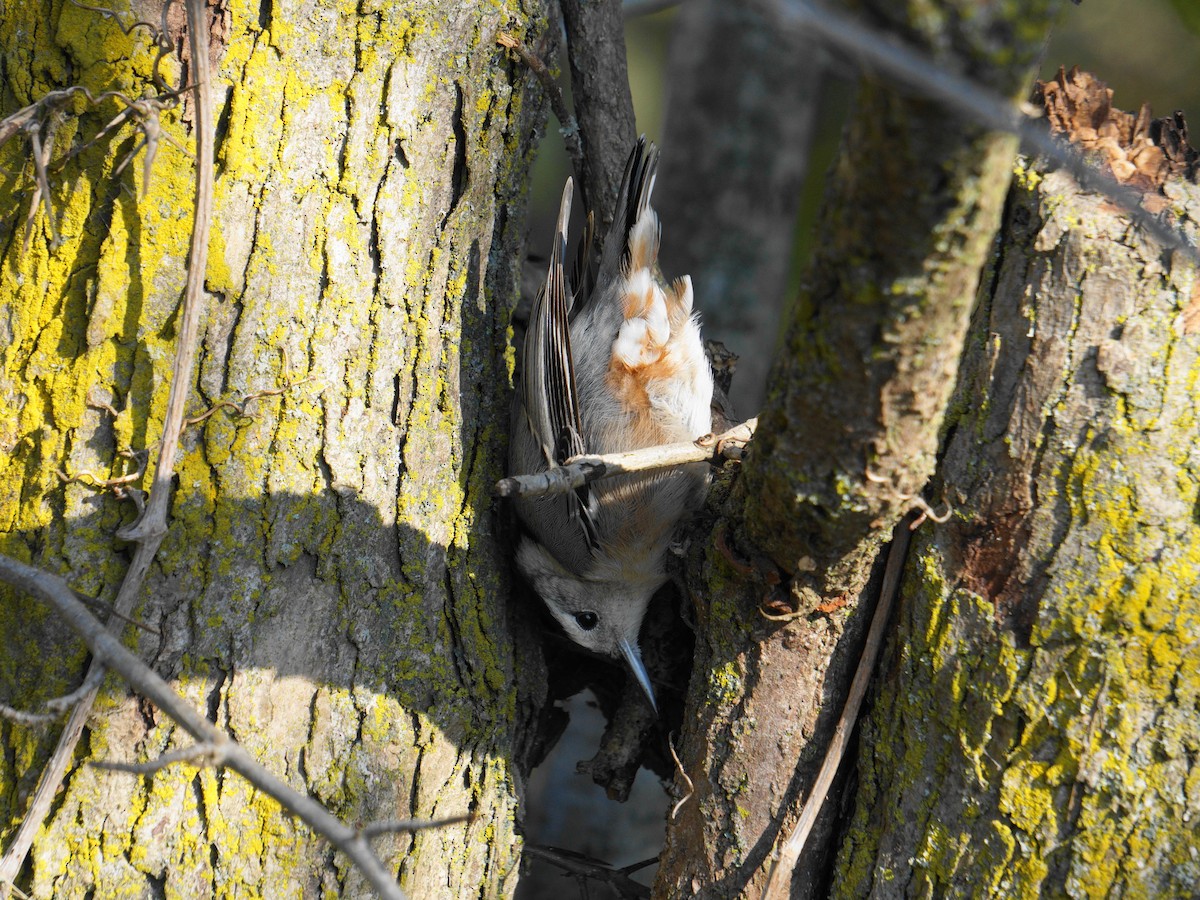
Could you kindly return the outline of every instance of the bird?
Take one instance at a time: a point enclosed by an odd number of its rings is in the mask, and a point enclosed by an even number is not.
[[[563,190],[546,279],[533,304],[522,354],[510,439],[509,470],[512,475],[534,474],[584,454],[605,454],[694,439],[711,432],[713,377],[704,349],[689,275],[667,282],[659,269],[660,223],[651,203],[658,163],[658,149],[642,137],[634,144],[623,174],[614,219],[601,244],[593,247],[594,217],[590,217],[570,276],[565,269],[573,183],[568,177]],[[652,595],[667,581],[667,555],[679,523],[703,503],[709,477],[707,463],[694,463],[666,470],[629,474],[594,482],[568,494],[517,498],[514,508],[523,527],[516,549],[516,564],[570,640],[592,652],[624,662],[657,714],[655,695],[637,643],[641,624]]]

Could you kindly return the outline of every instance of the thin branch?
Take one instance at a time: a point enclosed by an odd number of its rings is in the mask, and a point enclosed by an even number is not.
[[[360,836],[368,839],[389,833],[408,832],[437,828],[469,821],[473,817],[469,814],[465,814],[435,819],[417,819],[383,820],[370,823],[362,827],[359,831]]]
[[[143,135],[126,154],[113,172],[113,178],[119,177],[140,151],[145,148],[143,163],[142,194],[148,194],[153,165],[157,155],[160,140],[164,139],[190,158],[188,151],[172,136],[163,130],[160,119],[161,113],[177,106],[181,92],[176,91],[135,101],[131,100],[122,93],[113,91],[108,94],[124,103],[125,107],[89,141],[73,150],[67,158],[72,158],[85,152],[131,120]]]
[[[43,705],[43,711],[39,712],[22,711],[0,703],[0,717],[9,719],[21,725],[30,726],[47,724],[59,720],[63,714],[72,709],[86,698],[88,694],[98,689],[105,674],[103,668],[91,668],[82,683],[70,693],[47,700]],[[76,591],[75,595],[78,600],[86,605],[88,598]]]
[[[62,241],[51,205],[51,193],[47,169],[53,141],[52,134],[48,134],[44,145],[41,139],[42,124],[38,122],[33,122],[26,129],[29,137],[35,171],[36,185],[26,223],[24,249],[28,250],[29,243],[32,232],[32,224],[39,204],[44,205],[48,222],[52,236],[51,247],[56,249],[61,245]]]
[[[389,871],[374,854],[365,836],[336,818],[319,802],[294,790],[255,759],[248,751],[189,704],[165,681],[132,653],[75,598],[74,592],[64,579],[0,554],[0,579],[46,602],[84,639],[99,665],[111,668],[118,673],[140,694],[148,698],[202,745],[210,745],[213,753],[224,760],[226,767],[240,774],[256,789],[274,798],[286,811],[300,819],[344,854],[360,869],[379,895],[387,900],[404,900],[405,896]]]
[[[159,41],[159,55],[155,62],[153,79],[162,93],[135,102],[119,91],[106,91],[94,96],[86,87],[76,85],[48,93],[37,101],[0,120],[0,145],[20,132],[26,135],[34,168],[34,188],[25,221],[24,251],[28,249],[38,208],[44,207],[51,232],[51,249],[57,249],[63,242],[51,204],[51,191],[49,178],[56,114],[76,96],[82,96],[93,107],[105,100],[114,99],[126,104],[124,108],[89,141],[66,154],[58,163],[75,158],[129,121],[135,122],[143,137],[127,154],[113,174],[117,177],[141,149],[146,148],[143,166],[143,192],[148,190],[151,171],[160,140],[165,139],[186,154],[186,150],[171,136],[161,129],[160,113],[176,106],[182,91],[169,88],[157,72],[158,63],[165,51]],[[119,18],[110,10],[82,7],[107,14],[119,22]]]
[[[494,489],[494,495],[502,497],[525,497],[567,493],[591,482],[626,474],[647,472],[705,461],[717,465],[726,459],[740,459],[757,426],[757,418],[752,418],[719,435],[709,434],[693,442],[682,442],[611,454],[578,456],[564,465],[534,474],[513,476],[499,480]]]
[[[167,529],[167,513],[175,457],[182,428],[184,407],[191,384],[199,323],[202,313],[212,205],[213,163],[213,118],[209,82],[209,41],[205,0],[187,0],[188,37],[195,74],[195,104],[193,125],[197,147],[194,221],[178,338],[162,438],[149,500],[137,521],[117,532],[117,536],[137,545],[113,606],[120,616],[129,616],[140,594],[142,583]],[[21,869],[32,842],[45,819],[70,764],[97,694],[93,687],[73,709],[54,752],[42,772],[32,800],[13,841],[0,862],[0,883],[14,880]],[[86,682],[95,682],[104,664],[99,655],[94,655]]]
[[[52,699],[46,702],[45,706],[49,714],[58,716],[84,702],[90,706],[91,702],[90,696],[98,690],[103,680],[105,673],[103,668],[93,665],[89,669],[85,678],[81,685],[69,694]]]
[[[762,896],[764,900],[787,900],[793,871],[806,843],[845,753],[846,745],[854,727],[884,640],[884,634],[898,590],[910,539],[912,518],[911,514],[895,526],[886,564],[883,582],[859,663],[856,669],[844,707],[802,812],[791,831],[781,842]]]
[[[950,520],[954,513],[953,508],[946,504],[944,512],[938,513],[920,496],[918,495],[912,498],[912,506],[919,514],[912,524],[910,529],[915,530],[928,519],[938,524],[944,524]]]
[[[85,471],[72,476],[60,469],[56,469],[55,473],[63,484],[77,483],[96,488],[110,488],[130,484],[140,479],[143,474],[142,468],[126,475],[107,479],[103,479],[91,472]]]
[[[143,450],[137,451],[127,450],[118,451],[118,456],[133,460],[137,467],[134,471],[125,475],[111,478],[103,479],[91,472],[81,472],[75,475],[70,475],[58,468],[55,473],[64,484],[77,483],[101,489],[113,488],[115,495],[122,486],[138,481],[143,477],[149,458],[149,450]],[[111,411],[112,407],[106,407]]]
[[[0,717],[26,727],[35,727],[49,724],[57,720],[59,716],[45,712],[33,712],[22,710],[0,703]]]
[[[577,185],[583,185],[584,158],[578,122],[568,107],[561,89],[556,80],[543,61],[533,53],[516,37],[510,33],[502,31],[497,33],[496,43],[515,52],[525,65],[536,77],[546,93],[552,110],[560,125],[559,131],[571,161]]]
[[[607,863],[569,850],[540,845],[527,844],[525,848],[526,854],[554,865],[569,873],[609,885],[623,898],[650,898],[650,888],[630,878],[626,869],[615,868]],[[637,867],[643,867],[640,862]]]
[[[107,91],[94,96],[86,87],[75,85],[70,87],[49,92],[34,103],[28,105],[0,120],[0,146],[16,134],[23,132],[27,133],[34,127],[40,127],[48,115],[61,108],[76,95],[81,95],[92,105],[97,105],[105,99],[122,96],[119,92]]]
[[[1017,135],[1023,144],[1067,170],[1081,187],[1105,195],[1127,213],[1136,225],[1165,247],[1182,251],[1194,264],[1200,264],[1200,252],[1181,231],[1168,225],[1141,207],[1140,193],[1089,165],[1078,151],[1051,135],[1043,121],[1026,115],[1021,108],[998,93],[944,68],[914,49],[898,43],[853,18],[805,0],[752,0],[753,6],[783,27],[804,31],[856,57],[864,67],[878,69],[987,128]]]
[[[695,794],[694,783],[684,768],[670,737],[668,736],[668,746],[678,774],[686,787],[686,792],[673,806],[670,815],[670,819],[674,820],[680,810]]]
[[[121,772],[138,775],[152,774],[174,764],[182,762],[218,766],[226,764],[225,747],[209,741],[204,741],[163,754],[153,760],[142,763],[130,763],[96,760],[88,762],[90,766],[104,770]]]
[[[312,375],[296,381],[289,381],[281,388],[262,390],[246,395],[241,401],[219,400],[203,413],[184,420],[184,428],[189,427],[203,422],[222,409],[230,409],[236,412],[241,417],[254,419],[254,415],[247,411],[250,403],[261,398],[280,395],[294,387],[312,380]]]

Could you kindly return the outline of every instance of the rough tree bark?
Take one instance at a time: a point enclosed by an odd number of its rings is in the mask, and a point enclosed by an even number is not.
[[[515,295],[527,166],[544,114],[535,82],[493,42],[501,27],[535,46],[547,30],[541,3],[412,3],[229,5],[214,13],[214,91],[218,113],[216,210],[206,282],[210,297],[190,415],[266,392],[239,411],[224,406],[186,430],[178,459],[171,528],[148,579],[139,616],[161,634],[129,633],[141,656],[267,764],[349,822],[474,812],[472,821],[433,832],[382,837],[376,846],[412,896],[503,896],[515,885],[520,839],[514,830],[527,693],[517,682],[504,572],[489,508],[506,424],[508,307]],[[132,470],[121,451],[151,448],[161,430],[190,217],[191,160],[162,144],[149,192],[141,193],[140,161],[118,176],[114,171],[134,142],[125,131],[54,170],[52,202],[65,242],[52,252],[43,213],[24,251],[25,149],[16,139],[4,147],[0,242],[0,551],[64,574],[84,593],[110,598],[123,573],[123,551],[113,532],[133,517],[133,506],[90,482]],[[174,726],[109,677],[66,783],[19,882],[37,897],[363,895],[360,877],[309,833],[234,776],[180,765],[143,778],[89,768],[90,759],[146,760],[182,742]],[[153,56],[141,28],[126,37],[111,18],[57,0],[0,9],[6,114],[67,83],[140,96]],[[3,590],[0,701],[25,708],[75,687],[85,657],[80,645],[32,601]],[[0,721],[0,841],[10,839],[56,733]],[[82,145],[122,108],[112,99],[93,109],[80,100],[55,122],[59,150]],[[157,5],[146,3],[121,17],[158,21]],[[173,114],[164,128],[187,144],[186,124]]]
[[[584,155],[581,190],[585,209],[596,212],[597,234],[605,234],[615,212],[616,192],[630,148],[637,136],[632,99],[627,72],[623,21],[620,0],[560,0],[566,38],[576,119],[580,128]]]
[[[939,426],[952,389],[978,280],[999,220],[1015,152],[1015,141],[968,125],[931,102],[908,95],[897,85],[866,81],[850,123],[817,232],[823,237],[778,362],[754,447],[715,527],[720,541],[697,546],[691,564],[700,626],[681,756],[696,791],[670,825],[656,888],[657,896],[733,897],[760,893],[776,834],[794,820],[836,722],[867,616],[859,612],[878,549],[933,471]],[[882,27],[928,49],[938,63],[1014,97],[1023,96],[1056,3],[1029,2],[1001,8],[948,0],[912,10],[881,3],[864,4]],[[823,894],[832,816],[820,820],[793,882],[793,897]],[[797,616],[785,624],[766,620],[759,605],[776,614],[791,608]]]
[[[839,860],[837,896],[897,897],[941,895],[1186,897],[1200,893],[1200,825],[1194,815],[1200,807],[1200,667],[1200,445],[1196,442],[1200,369],[1200,284],[1194,264],[1149,242],[1103,199],[1080,191],[1065,174],[1023,164],[1011,192],[998,259],[982,294],[938,479],[957,512],[950,522],[923,529],[912,548],[904,597],[874,710],[863,729],[857,809]],[[1165,207],[1195,243],[1200,221],[1200,189],[1177,178],[1165,184]]]

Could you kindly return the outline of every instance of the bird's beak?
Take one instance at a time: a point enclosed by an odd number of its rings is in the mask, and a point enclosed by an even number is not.
[[[619,645],[621,654],[644,692],[652,708],[657,716],[657,707],[649,676],[641,659],[640,652],[637,646],[623,639]]]

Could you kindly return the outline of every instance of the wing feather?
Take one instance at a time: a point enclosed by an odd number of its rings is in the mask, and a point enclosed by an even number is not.
[[[569,326],[569,315],[572,295],[564,269],[568,225],[574,184],[569,178],[564,187],[546,282],[534,303],[524,349],[523,399],[532,432],[541,447],[547,466],[561,465],[571,458],[587,451],[583,437]],[[592,549],[599,547],[592,493],[585,486],[572,495],[571,517],[578,520]]]

